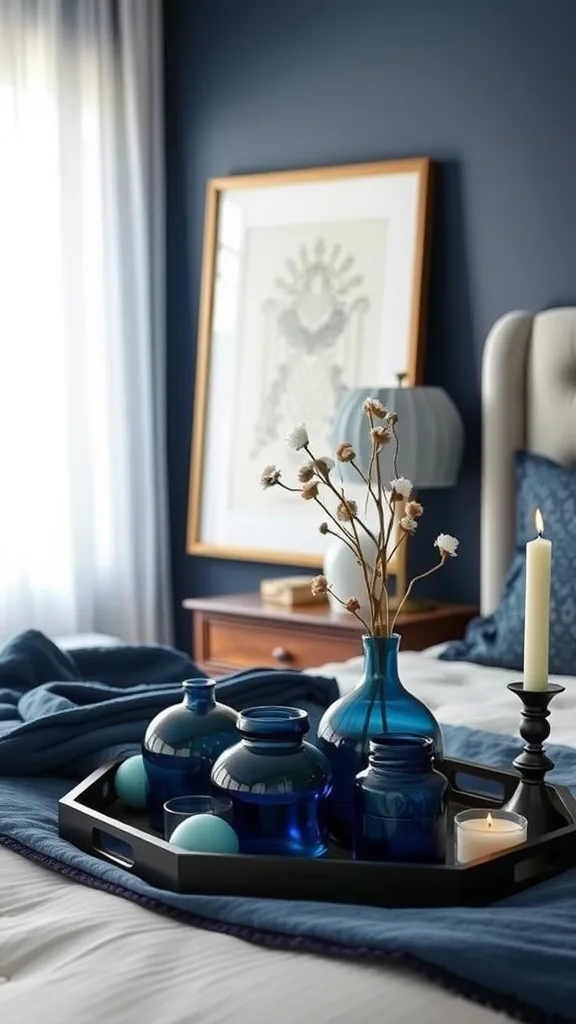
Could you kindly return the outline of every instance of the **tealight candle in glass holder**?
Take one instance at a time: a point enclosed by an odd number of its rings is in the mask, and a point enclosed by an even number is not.
[[[473,808],[460,812],[454,817],[455,863],[464,864],[488,857],[496,855],[525,842],[527,837],[527,818],[516,813],[504,810]]]

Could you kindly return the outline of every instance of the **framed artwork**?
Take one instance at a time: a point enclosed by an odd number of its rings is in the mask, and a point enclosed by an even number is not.
[[[329,454],[333,448],[332,425],[335,412],[350,387],[394,385],[398,374],[405,374],[408,385],[420,383],[423,358],[423,310],[428,244],[430,160],[423,158],[209,180],[207,189],[190,478],[187,549],[190,554],[314,567],[321,564],[327,539],[317,532],[322,513],[317,506],[277,487],[264,492],[259,485],[263,466],[277,464],[286,483],[292,483],[302,459],[286,445],[286,433],[305,422],[315,455]]]

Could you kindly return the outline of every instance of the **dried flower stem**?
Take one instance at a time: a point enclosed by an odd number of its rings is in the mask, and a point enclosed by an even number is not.
[[[386,502],[389,512],[389,519],[386,532],[381,543],[380,559],[382,568],[382,577],[379,596],[377,600],[381,608],[383,602],[385,606],[385,614],[386,636],[389,632],[389,616],[387,584],[388,578],[388,564],[394,552],[388,553],[388,549],[391,537],[395,516],[394,505],[392,497]],[[382,502],[382,490],[380,501]]]
[[[369,480],[355,461],[351,460],[350,464],[356,471],[364,483],[367,487],[367,497],[366,499],[365,512],[367,507],[368,497],[371,496],[377,508],[378,506],[378,499],[372,487],[371,481]]]
[[[362,571],[364,578],[368,601],[369,600],[371,623],[374,628],[375,610],[373,595],[373,585],[371,589],[368,573],[368,568],[361,548],[354,516],[351,520],[351,525],[354,535],[357,547]],[[376,550],[375,567],[378,559]],[[374,568],[373,577],[374,581],[376,571]],[[345,500],[344,491],[342,491],[343,500]]]
[[[377,505],[379,524],[379,555],[382,572],[382,584],[380,591],[379,599],[374,601],[375,618],[374,627],[380,635],[383,628],[388,631],[388,612],[386,608],[386,623],[382,623],[382,599],[387,573],[387,541],[384,524],[384,513],[382,497],[382,479],[379,452],[374,449],[375,453],[373,461],[376,472],[376,487],[378,495]],[[372,579],[372,592],[376,590],[378,558],[377,554]],[[370,411],[369,416],[371,428],[375,427],[373,415]]]
[[[392,431],[394,438],[395,442],[395,446],[393,460],[394,477],[395,479],[399,477],[398,461],[399,447],[399,440],[396,429],[396,423],[392,423]]]
[[[393,495],[393,492],[391,492],[390,498],[387,502],[390,514],[387,530],[385,546],[386,546],[386,550],[390,541],[395,520],[395,503]],[[391,557],[393,552],[388,556]]]
[[[361,754],[365,756],[368,754],[367,746],[368,732],[372,714],[378,691],[382,686],[381,680],[379,680],[377,685],[373,689],[369,705],[367,709],[366,715],[363,727],[361,741]]]
[[[387,572],[387,563],[386,552],[390,534],[390,529],[382,547],[382,534],[378,539],[375,562],[372,571],[371,593],[374,598],[372,603],[374,608],[381,607],[384,601],[385,607],[385,615],[386,629],[388,625],[388,596],[386,588]],[[382,501],[382,489],[378,497],[373,487],[371,479],[364,474],[356,462],[352,459],[351,464],[367,487],[365,509],[366,513],[369,497],[371,496],[378,512],[380,512]],[[380,563],[382,571],[382,582],[379,597],[375,595],[377,572]],[[391,512],[391,523],[393,520],[393,508],[390,500],[388,504]],[[372,457],[369,465],[372,467]],[[378,461],[378,454],[374,458]]]
[[[403,599],[400,603],[393,620],[390,631],[390,635],[392,635],[394,631],[396,622],[400,614],[405,603],[409,597],[413,587],[416,582],[425,578],[431,575],[440,569],[444,564],[446,558],[444,556],[437,564],[427,571],[416,576],[410,581]]]
[[[364,524],[362,520],[356,517],[356,522],[362,527],[364,531],[378,548],[378,541],[370,529]],[[329,488],[340,501],[342,500],[342,495],[332,483],[330,479],[322,477],[320,481],[329,487]],[[317,461],[310,450],[309,446],[307,444],[304,449],[313,461]],[[361,558],[361,552],[359,548],[358,554]],[[331,518],[335,518],[332,515]]]
[[[384,551],[386,555],[385,561],[383,565],[382,582],[380,593],[380,603],[382,603],[383,594],[385,595],[386,611],[386,630],[388,636],[390,632],[389,613],[389,605],[387,588],[388,570],[388,563],[398,548],[401,541],[397,543],[390,555],[387,554],[395,521],[395,504],[393,491],[391,492],[390,497],[387,503],[390,515],[384,545]],[[395,423],[392,428],[395,444],[395,449],[393,458],[394,478],[398,478],[398,465],[397,465],[399,446],[399,439],[396,430]]]
[[[367,710],[362,733],[361,744],[361,753],[366,756],[368,755],[367,743],[368,735],[368,730],[370,725],[372,713],[377,698],[379,699],[381,716],[381,729],[382,733],[388,732],[385,695],[382,680],[380,680],[378,686],[374,687],[370,702]]]
[[[333,531],[328,529],[326,532],[338,537],[338,539],[342,540],[355,556],[355,557],[359,558],[359,552],[354,545],[353,539],[343,525],[336,518],[322,501],[317,496],[314,500],[324,511],[335,524],[341,532],[337,534]]]
[[[390,560],[400,547],[407,537],[406,533],[402,532],[400,539],[397,542],[390,553]]]
[[[373,446],[370,457],[368,469],[367,474],[367,483],[370,489],[372,486],[372,473],[374,460],[376,457],[376,450],[374,446]],[[381,497],[376,499],[376,503],[377,509],[381,500]]]
[[[379,601],[381,607],[384,604],[385,619],[383,625],[385,628],[383,635],[389,635],[389,600],[385,577],[383,572],[382,581],[382,585],[380,590]]]
[[[371,481],[364,473],[358,464],[353,459],[349,464],[354,468],[367,488],[377,508],[378,508],[379,500]]]
[[[390,541],[395,518],[395,504],[393,491],[391,493],[387,503],[390,511],[390,517],[386,536],[385,549],[387,550]],[[395,479],[399,476],[397,463],[399,447],[399,440],[394,424],[392,429],[395,442],[395,449],[393,459],[394,475]]]
[[[356,611],[350,613],[348,614],[353,614],[362,624],[368,633],[370,633],[370,628],[360,614]],[[328,590],[335,599],[340,604],[344,607],[346,607],[346,602],[337,595],[333,591],[331,586],[328,586]]]
[[[330,535],[338,539],[343,541],[356,556],[357,553],[353,545],[348,543],[341,535],[337,533],[333,530],[328,527],[328,524],[325,524],[326,528],[322,531],[326,535]]]

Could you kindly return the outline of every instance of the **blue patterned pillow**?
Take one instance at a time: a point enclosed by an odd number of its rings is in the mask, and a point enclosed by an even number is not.
[[[525,577],[525,544],[535,536],[534,515],[536,508],[541,508],[545,523],[545,534],[552,542],[551,622],[550,627],[550,671],[552,675],[576,675],[576,470],[564,467],[544,457],[520,451],[516,456],[517,500],[516,548],[498,609],[490,617],[474,619],[469,625],[463,640],[450,645],[440,656],[446,660],[460,660],[523,671]]]

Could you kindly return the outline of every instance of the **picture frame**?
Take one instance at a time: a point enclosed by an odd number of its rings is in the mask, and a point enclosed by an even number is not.
[[[188,503],[187,552],[192,555],[309,567],[321,566],[327,538],[318,533],[321,509],[277,487],[264,493],[258,480],[265,465],[278,464],[284,481],[293,485],[301,458],[284,444],[287,431],[305,421],[315,454],[328,454],[332,446],[331,425],[338,404],[351,386],[390,386],[401,373],[407,385],[420,384],[423,364],[423,334],[429,248],[431,161],[424,157],[210,179],[207,183]]]

